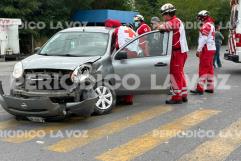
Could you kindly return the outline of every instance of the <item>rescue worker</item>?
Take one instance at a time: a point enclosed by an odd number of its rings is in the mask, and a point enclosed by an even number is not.
[[[115,28],[112,39],[114,45],[113,45],[116,50],[118,50],[122,47],[128,42],[132,39],[136,37],[137,36],[135,32],[131,27],[132,26],[131,24],[127,24],[123,26],[119,20],[115,20],[109,19],[105,21],[105,27]]]
[[[137,28],[136,32],[138,36],[142,35],[151,31],[151,28],[145,23],[144,18],[142,15],[138,15],[134,16],[135,27]],[[150,51],[149,53],[148,42],[146,41],[146,37],[144,36],[145,37],[141,37],[139,40],[139,45],[143,51],[144,52],[144,56],[147,57],[151,55],[149,55]]]
[[[137,36],[134,30],[127,26],[120,26],[116,28],[115,29],[115,30],[113,34],[115,41],[115,46],[116,50],[120,49],[122,47],[128,42],[130,41]]]
[[[224,37],[220,30],[221,30],[221,25],[217,24],[219,25],[216,25],[215,39],[216,49],[216,53],[214,57],[214,68],[218,68],[216,67],[220,68],[222,67],[222,63],[220,57],[220,53],[222,45],[224,38]],[[217,63],[217,67],[216,65]]]
[[[136,15],[134,18],[135,26],[137,29],[137,31],[136,31],[139,36],[143,34],[151,31],[151,28],[145,23],[144,18],[142,15]]]
[[[136,15],[134,18],[135,26],[137,29],[136,33],[138,34],[136,35],[140,35],[139,36],[143,34],[151,31],[151,28],[145,23],[144,18],[142,15]],[[140,46],[143,50],[146,56],[147,56],[149,52],[147,50],[146,44],[147,45],[145,42],[145,39],[140,39],[139,46],[140,44]],[[127,95],[129,96],[124,96],[125,102],[125,104],[132,105],[133,103],[134,96],[132,95]],[[134,55],[133,56],[134,58]]]
[[[105,22],[105,27],[110,28],[117,28],[121,26],[122,25],[120,21],[118,20],[107,19]],[[112,41],[111,52],[113,52],[116,48],[117,47],[116,44],[116,40],[118,39],[116,34],[113,34],[112,37]]]
[[[199,39],[199,43],[196,56],[199,57],[200,61],[199,68],[199,82],[198,82],[196,90],[192,90],[191,93],[201,95],[205,94],[203,93],[205,92],[210,93],[214,93],[214,71],[213,60],[216,52],[215,39],[215,30],[214,21],[210,16],[208,11],[204,10],[198,13],[197,19],[202,22],[202,27],[200,28]],[[204,85],[205,87],[206,81],[207,83],[207,88],[205,91]]]
[[[150,52],[152,56],[158,56],[160,55],[160,51],[164,50],[163,49],[163,45],[159,45],[163,42],[163,38],[162,33],[161,35],[159,31],[158,33],[151,34],[148,39],[149,43],[148,44]],[[158,30],[161,24],[161,21],[159,17],[152,17],[151,20],[151,26],[153,31]],[[150,37],[151,36],[153,37]]]
[[[136,37],[137,36],[134,30],[127,26],[121,26],[117,28],[116,27],[114,34],[115,35],[117,35],[116,44],[116,48],[118,49],[122,47],[128,42],[132,39]],[[127,105],[132,105],[133,103],[134,96],[132,95],[125,95],[127,96],[120,97],[120,103]],[[132,57],[136,57],[138,55],[136,55],[134,51],[134,53],[130,51],[128,51],[128,58]]]
[[[178,18],[176,16],[176,10],[175,6],[169,3],[167,3],[161,7],[161,14],[163,17],[165,21],[166,22],[159,27],[159,28],[161,32],[168,32],[173,31],[172,53],[171,57],[170,68],[170,75],[172,91],[173,95],[171,99],[166,101],[166,104],[181,104],[184,102],[188,102],[188,96],[187,85],[184,70],[185,63],[187,59],[187,52],[189,51],[187,43],[185,30],[183,22]]]
[[[111,43],[115,44],[112,46],[117,50],[124,46],[126,43],[137,36],[134,30],[127,26],[122,26],[121,23],[116,23],[119,21],[117,20],[113,20],[109,19],[111,20],[106,20],[105,25],[106,27],[110,27],[115,28],[115,30],[113,34],[112,40],[113,42]],[[127,96],[118,97],[117,100],[117,104],[133,105],[133,100],[134,96],[130,95],[125,95]]]
[[[151,20],[151,24],[152,30],[157,30],[161,24],[161,21],[159,17],[152,17]]]

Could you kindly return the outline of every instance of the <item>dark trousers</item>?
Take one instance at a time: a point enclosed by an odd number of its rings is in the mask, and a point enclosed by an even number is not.
[[[213,62],[214,66],[215,67],[216,67],[216,63],[219,68],[223,67],[222,66],[221,60],[220,59],[220,55],[221,45],[220,44],[216,44],[216,53],[214,59],[214,64]]]

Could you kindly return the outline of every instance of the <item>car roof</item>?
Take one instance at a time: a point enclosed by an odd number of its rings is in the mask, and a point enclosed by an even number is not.
[[[85,27],[76,27],[70,28],[60,31],[61,32],[96,32],[105,33],[109,33],[114,30],[113,28],[99,27],[92,27],[89,26]]]

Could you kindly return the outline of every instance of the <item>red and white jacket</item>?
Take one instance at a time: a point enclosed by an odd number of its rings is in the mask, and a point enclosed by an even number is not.
[[[132,39],[136,37],[136,35],[135,31],[130,28],[126,26],[121,26],[117,28],[116,28],[113,34],[115,38],[115,45],[116,49],[118,49],[122,47],[127,43],[132,40]]]
[[[139,36],[143,34],[151,31],[151,28],[144,22],[142,22],[140,26],[137,30],[138,31],[136,31]]]
[[[210,18],[205,22],[204,23],[200,29],[199,38],[199,43],[197,51],[200,52],[202,51],[204,47],[207,47],[207,50],[210,51],[214,51],[216,50],[215,39],[215,28],[213,20]]]
[[[161,29],[165,29],[163,30],[170,32],[168,31],[173,31],[173,38],[172,49],[175,50],[180,50],[182,54],[183,53],[187,53],[189,50],[187,41],[186,36],[185,28],[183,23],[180,19],[175,16],[171,19],[171,20],[165,23],[161,26]]]

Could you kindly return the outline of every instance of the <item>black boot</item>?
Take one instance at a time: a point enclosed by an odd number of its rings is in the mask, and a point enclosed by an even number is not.
[[[166,104],[172,105],[173,104],[182,104],[182,100],[177,101],[175,100],[170,99],[172,100],[168,100],[167,99]]]
[[[205,90],[206,94],[207,93],[213,94],[214,92],[214,90]]]
[[[187,103],[188,102],[188,98],[187,97],[183,97],[182,99],[183,103]]]
[[[203,95],[205,93],[198,90],[192,90],[190,91],[192,94],[199,95]]]

